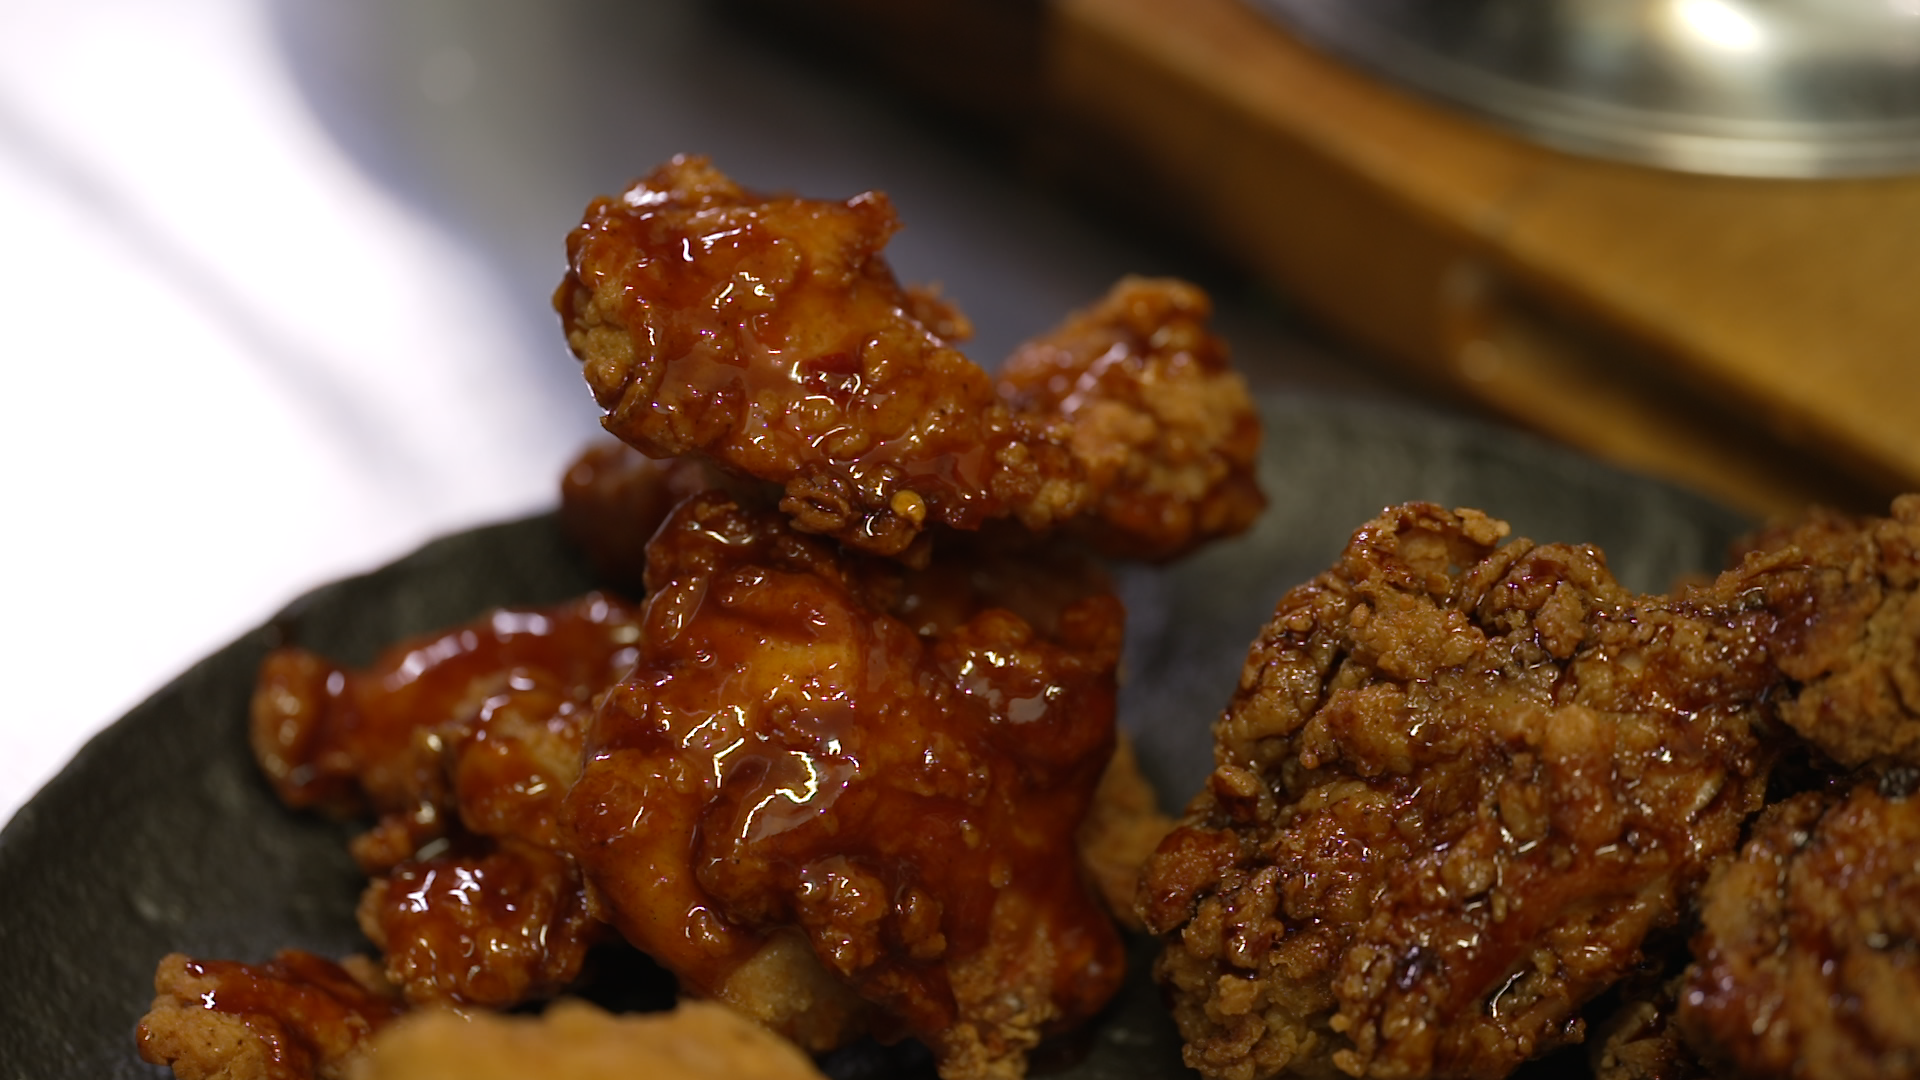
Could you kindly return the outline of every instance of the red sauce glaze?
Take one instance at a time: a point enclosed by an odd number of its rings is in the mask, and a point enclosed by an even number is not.
[[[1118,935],[1082,882],[1073,839],[1113,745],[1114,675],[1124,614],[1110,593],[1085,591],[1028,619],[994,604],[992,576],[954,559],[915,574],[796,533],[780,518],[708,493],[681,505],[649,548],[649,595],[638,667],[604,702],[589,739],[587,763],[566,804],[576,855],[624,935],[709,996],[780,927],[801,927],[822,964],[939,1054],[948,1075],[965,1075],[955,1058],[1018,1056],[1032,1030],[1086,1018],[1118,988],[1123,962]],[[1002,1016],[1010,999],[1028,1007],[1021,1017]]]

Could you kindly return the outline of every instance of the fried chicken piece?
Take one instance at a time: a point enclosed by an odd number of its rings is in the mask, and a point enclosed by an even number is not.
[[[634,662],[638,614],[617,598],[593,594],[547,609],[499,609],[468,624],[400,642],[382,651],[369,668],[350,672],[297,645],[277,649],[264,660],[251,706],[251,737],[255,756],[283,802],[294,809],[318,808],[342,815],[364,812],[438,816],[446,808],[442,765],[434,737],[443,725],[470,725],[497,695],[538,690],[578,707],[619,679]]]
[[[1817,510],[1798,523],[1769,529],[1750,543],[1755,551],[1802,554],[1811,569],[1805,593],[1783,611],[1783,632],[1775,647],[1782,670],[1801,685],[1778,705],[1780,718],[1839,763],[1852,768],[1877,759],[1920,765],[1920,495],[1906,495],[1893,502],[1891,519],[1858,518]]]
[[[1636,965],[1649,930],[1669,925],[1716,858],[1735,849],[1742,823],[1760,807],[1768,765],[1757,706],[1779,679],[1764,646],[1775,625],[1768,600],[1802,585],[1782,559],[1758,556],[1708,586],[1670,597],[1632,597],[1612,579],[1597,549],[1502,540],[1508,527],[1477,512],[1410,503],[1364,525],[1333,568],[1286,595],[1251,650],[1234,700],[1215,726],[1217,768],[1185,819],[1147,864],[1141,892],[1144,921],[1169,940],[1156,974],[1170,993],[1190,1065],[1210,1077],[1246,1080],[1289,1072],[1305,1075],[1501,1077],[1525,1060],[1583,1037],[1580,1007]]]
[[[1175,824],[1172,819],[1160,811],[1156,793],[1139,768],[1132,741],[1120,733],[1112,759],[1095,792],[1092,806],[1080,829],[1077,844],[1083,865],[1111,912],[1124,928],[1135,931],[1146,930],[1134,905],[1143,865]]]
[[[1706,1080],[1712,1075],[1684,1039],[1674,1019],[1683,978],[1677,977],[1656,982],[1627,995],[1621,1006],[1597,1027],[1588,1056],[1594,1080]]]
[[[524,1080],[533,1076],[568,1080],[714,1080],[823,1080],[804,1053],[721,1005],[689,1000],[670,1012],[614,1016],[578,1000],[562,1000],[538,1017],[472,1015],[435,1010],[414,1014],[379,1032],[374,1048],[353,1074],[353,1080]]]
[[[784,517],[708,492],[678,507],[649,546],[648,593],[638,667],[604,702],[589,736],[586,764],[565,805],[574,850],[611,922],[697,994],[723,1000],[819,1049],[870,1023],[882,1038],[910,1032],[929,1044],[947,1080],[1018,1075],[1040,1034],[1091,1016],[1119,987],[1124,959],[1118,933],[1084,882],[1072,844],[1113,747],[1114,681],[1124,614],[1109,591],[1065,584],[1094,575],[983,558],[959,563],[945,550],[923,571],[849,552],[794,530]],[[1045,575],[1052,590],[1008,586]],[[813,998],[799,1002],[784,988],[797,981]]]
[[[369,1035],[401,1013],[401,1005],[369,964],[351,962],[357,970],[293,949],[267,963],[255,965],[193,960],[176,953],[162,959],[155,977],[156,1000],[136,1031],[140,1056],[151,1064],[171,1066],[179,1080],[330,1080],[344,1076]]]
[[[1708,1058],[1744,1077],[1894,1078],[1920,1075],[1920,1030],[1913,1021],[1920,998],[1920,770],[1902,766],[1867,776],[1841,794],[1809,792],[1767,808],[1737,860],[1718,869],[1702,893],[1702,927],[1681,999],[1678,1021],[1687,1036]]]
[[[563,474],[559,519],[564,534],[585,555],[596,574],[606,582],[636,597],[644,592],[645,546],[669,511],[682,500],[701,491],[727,486],[723,475],[696,459],[651,459],[623,442],[608,439],[595,442],[584,450]]]
[[[1177,282],[1128,279],[1099,304],[1017,354],[1000,386],[941,336],[965,325],[958,313],[929,295],[902,290],[880,252],[899,224],[885,195],[870,192],[841,203],[748,193],[699,157],[676,157],[618,197],[596,199],[568,240],[570,270],[553,300],[611,432],[654,458],[701,454],[730,471],[779,484],[796,527],[874,554],[899,555],[931,523],[967,530],[1010,516],[1035,532],[1082,520],[1084,533],[1114,553],[1163,559],[1250,524],[1263,504],[1252,476],[1260,431],[1245,385],[1226,365],[1225,348],[1203,328],[1210,306],[1199,289]]]
[[[400,862],[388,875],[374,880],[362,896],[357,915],[363,932],[384,953],[384,972],[414,1004],[449,1002],[502,1008],[551,996],[570,985],[580,974],[588,949],[602,937],[601,924],[591,917],[578,872],[565,855],[524,843],[509,841],[454,855],[437,855]]]
[[[472,623],[395,645],[366,670],[346,671],[301,648],[279,649],[265,660],[252,709],[255,752],[283,800],[292,806],[319,806],[341,812],[368,807],[382,816],[353,846],[357,859],[376,879],[363,897],[358,916],[368,937],[385,951],[386,974],[413,1004],[447,1001],[502,1007],[553,994],[573,981],[602,928],[589,914],[582,882],[555,823],[561,798],[576,776],[593,698],[631,668],[640,631],[636,612],[611,597],[593,594],[565,605],[538,610],[499,610]]]
[[[1156,560],[1170,559],[1210,539],[1239,533],[1258,517],[1265,504],[1254,473],[1262,430],[1243,383],[1228,367],[1225,345],[1204,327],[1212,306],[1202,290],[1178,281],[1126,278],[1096,304],[1069,317],[1061,327],[1018,348],[999,370],[996,389],[1017,417],[1063,421],[1069,447],[1096,502],[1074,529],[1112,556]]]

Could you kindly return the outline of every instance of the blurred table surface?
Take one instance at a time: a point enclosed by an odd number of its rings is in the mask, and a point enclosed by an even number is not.
[[[387,562],[436,534],[551,507],[563,462],[596,433],[596,414],[548,305],[563,266],[562,239],[587,202],[679,151],[705,152],[748,184],[840,197],[873,187],[891,192],[908,226],[890,250],[903,279],[940,282],[979,325],[973,355],[993,359],[1128,272],[1189,274],[1216,288],[1220,325],[1253,381],[1386,396],[1404,393],[1367,361],[1314,343],[1258,287],[1023,183],[991,147],[954,136],[859,77],[816,62],[696,0],[634,4],[573,0],[538,5],[444,0],[86,0],[60,5],[4,0],[0,5],[0,491],[6,510],[0,672],[9,693],[0,729],[0,819],[10,815],[85,739],[178,672],[318,583]]]
[[[1573,156],[1530,143],[1354,69],[1308,46],[1242,0],[1052,0],[1046,95],[1072,139],[1129,161],[1128,186],[1180,211],[1188,227],[1279,284],[1313,315],[1421,377],[1591,453],[1684,483],[1757,513],[1792,512],[1812,501],[1882,512],[1893,495],[1920,486],[1920,384],[1913,353],[1920,317],[1907,276],[1920,254],[1920,175],[1812,182],[1682,174]],[[815,0],[857,7],[871,0]]]

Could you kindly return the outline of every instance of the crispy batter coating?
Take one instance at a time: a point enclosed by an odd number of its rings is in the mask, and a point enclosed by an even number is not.
[[[443,1001],[502,1006],[553,994],[573,980],[601,928],[589,914],[578,871],[564,850],[556,822],[561,797],[576,777],[592,700],[632,665],[639,633],[637,612],[611,597],[594,593],[566,605],[534,610],[500,610],[464,626],[400,643],[363,671],[346,671],[301,648],[282,648],[266,659],[252,706],[255,753],[286,803],[346,812],[367,807],[381,816],[354,844],[355,856],[375,879],[360,904],[361,927],[385,953],[387,975],[414,1004]]]
[[[1769,530],[1751,543],[1757,551],[1801,553],[1812,569],[1804,595],[1789,609],[1777,649],[1782,670],[1800,684],[1779,706],[1779,717],[1839,763],[1851,767],[1878,759],[1920,764],[1920,495],[1906,495],[1894,501],[1891,519],[1857,518],[1817,511],[1798,523]]]
[[[611,433],[656,458],[701,454],[730,470],[784,486],[782,508],[802,531],[828,535],[863,551],[897,556],[932,522],[966,530],[1009,515],[1036,532],[1085,517],[1085,533],[1116,553],[1164,559],[1250,524],[1263,504],[1252,476],[1260,432],[1244,383],[1226,365],[1224,346],[1203,329],[1210,307],[1201,291],[1179,282],[1128,279],[1101,303],[1016,355],[1001,386],[951,345],[964,320],[942,301],[901,288],[880,252],[899,224],[885,195],[869,192],[842,203],[748,193],[700,157],[677,157],[616,198],[597,198],[568,240],[570,270],[554,299]]]
[[[1712,584],[1671,598],[1629,596],[1593,548],[1500,542],[1508,527],[1479,513],[1411,503],[1362,526],[1334,568],[1286,594],[1249,655],[1236,696],[1216,726],[1218,769],[1144,872],[1141,910],[1149,927],[1170,937],[1157,974],[1171,994],[1191,1065],[1210,1077],[1249,1080],[1288,1071],[1306,1075],[1499,1077],[1531,1057],[1583,1036],[1579,1008],[1636,964],[1647,932],[1675,921],[1685,898],[1760,805],[1768,760],[1756,733],[1757,704],[1778,679],[1764,646],[1775,625],[1767,600],[1800,584],[1778,559],[1757,556]]]
[[[1126,278],[1093,307],[1070,316],[1061,327],[1018,348],[998,373],[998,392],[1019,417],[1063,419],[1072,454],[1098,504],[1075,529],[1110,555],[1147,559],[1169,559],[1207,540],[1240,532],[1265,508],[1253,470],[1262,431],[1242,381],[1229,371],[1224,343],[1205,329],[1212,305],[1200,289],[1178,281]]]
[[[539,1017],[463,1015],[443,1010],[422,1011],[380,1031],[373,1052],[358,1063],[352,1080],[525,1080],[540,1077],[570,1080],[823,1080],[805,1053],[721,1005],[691,1000],[668,1013],[614,1016],[578,1000],[561,1000]]]
[[[1736,860],[1718,869],[1702,894],[1702,929],[1693,947],[1698,961],[1688,972],[1677,1021],[1689,1040],[1710,1059],[1742,1077],[1896,1078],[1920,1075],[1920,1027],[1915,1024],[1916,1003],[1920,1003],[1920,783],[1920,771],[1903,766],[1865,777],[1842,794],[1809,792],[1768,808]]]
[[[1104,588],[1062,588],[1074,572],[939,559],[923,571],[852,553],[795,531],[782,516],[708,492],[677,508],[651,544],[640,662],[597,713],[582,774],[565,801],[573,847],[611,922],[698,994],[724,999],[818,1047],[866,1021],[882,1036],[910,1032],[929,1044],[948,1079],[1017,1075],[1042,1032],[1088,1017],[1118,989],[1124,960],[1117,932],[1082,878],[1073,841],[1113,747],[1114,676],[1124,612]],[[796,1017],[753,997],[763,963],[794,973],[813,964],[859,995],[858,1016],[845,998],[816,1002]],[[1053,593],[1007,585],[1002,574],[1054,581]]]
[[[176,953],[162,959],[155,977],[156,999],[135,1034],[140,1057],[153,1064],[171,1066],[179,1080],[330,1080],[344,1076],[369,1035],[399,1014],[402,1006],[369,964],[353,970],[307,953],[289,950],[267,963],[255,965],[192,960]]]
[[[1684,1039],[1674,1018],[1683,977],[1675,977],[1635,987],[1636,992],[1627,994],[1621,1005],[1596,1027],[1588,1056],[1594,1080],[1705,1080],[1712,1075]]]

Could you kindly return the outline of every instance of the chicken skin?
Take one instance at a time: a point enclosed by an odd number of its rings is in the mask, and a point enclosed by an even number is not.
[[[586,763],[564,806],[571,843],[608,921],[679,977],[684,990],[721,1000],[817,1049],[865,1028],[885,1038],[912,1033],[930,1045],[947,1080],[1021,1076],[1025,1054],[1045,1032],[1087,1018],[1110,998],[1122,979],[1122,943],[1075,859],[1075,838],[1114,746],[1115,675],[1124,613],[1093,571],[1062,560],[957,560],[946,547],[925,570],[853,553],[795,530],[784,516],[708,492],[677,507],[650,544],[638,667],[603,703],[588,738]]]
[[[1157,974],[1170,994],[1190,1065],[1209,1077],[1248,1080],[1264,1076],[1501,1077],[1525,1060],[1583,1036],[1580,1007],[1635,967],[1649,932],[1675,923],[1687,898],[1761,805],[1769,761],[1761,733],[1764,697],[1780,680],[1766,648],[1778,622],[1769,605],[1806,584],[1792,555],[1756,555],[1709,586],[1666,597],[1634,597],[1615,582],[1595,548],[1502,541],[1507,526],[1476,512],[1411,503],[1362,526],[1335,567],[1285,595],[1250,652],[1236,696],[1216,726],[1216,772],[1145,869],[1140,902],[1148,927],[1169,937]]]
[[[568,241],[570,271],[554,297],[570,342],[613,434],[654,458],[701,455],[730,471],[779,485],[795,527],[873,554],[902,555],[929,524],[972,530],[1005,517],[1039,533],[1071,524],[1113,554],[1164,559],[1247,526],[1264,505],[1253,476],[1260,429],[1244,385],[1204,324],[1211,310],[1203,292],[1179,282],[1127,279],[1098,304],[1016,354],[999,384],[952,346],[967,324],[949,305],[899,286],[881,252],[899,223],[886,196],[870,192],[841,203],[748,193],[700,157],[678,157],[615,198],[596,199]]]
[[[1678,1025],[1707,1062],[1730,1075],[1759,1078],[1814,1076],[1839,1080],[1877,1080],[1920,1075],[1920,1030],[1913,1022],[1920,984],[1920,771],[1901,765],[1867,776],[1836,792],[1809,792],[1767,808],[1737,860],[1719,869],[1702,893],[1702,931],[1679,1000]]]

